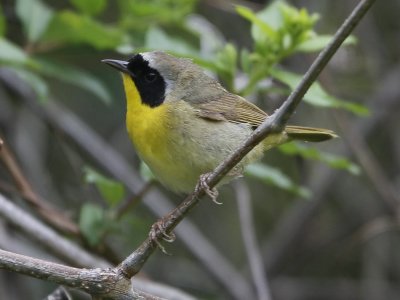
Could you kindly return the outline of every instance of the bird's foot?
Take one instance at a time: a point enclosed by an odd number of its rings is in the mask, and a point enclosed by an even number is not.
[[[159,239],[161,238],[163,240],[167,242],[172,243],[176,238],[175,234],[173,232],[167,233],[164,226],[164,221],[165,220],[161,219],[152,225],[152,226],[149,233],[149,237],[151,241],[155,243],[162,252],[167,255],[170,255],[166,250],[164,246],[160,243]]]
[[[209,177],[210,173],[208,173],[200,175],[199,182],[196,187],[195,190],[198,191],[199,189],[203,189],[204,191],[211,199],[215,204],[221,205],[224,203],[216,201],[219,194],[217,189],[215,187],[211,189],[207,183],[208,175]]]

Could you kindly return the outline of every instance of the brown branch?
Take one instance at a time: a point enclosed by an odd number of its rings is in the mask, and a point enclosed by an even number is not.
[[[91,254],[81,248],[69,240],[61,236],[55,231],[39,221],[31,215],[14,204],[1,194],[0,195],[0,216],[27,234],[27,236],[38,241],[39,245],[44,246],[57,256],[67,262],[74,264],[75,266],[88,267],[108,267],[111,265],[102,259]]]
[[[349,35],[375,1],[376,0],[362,0],[356,7],[338,30],[331,41],[326,47],[318,56],[304,76],[298,86],[291,94],[278,110],[261,124],[245,142],[242,146],[235,151],[212,172],[207,178],[206,182],[211,189],[248,153],[269,134],[282,131],[289,118],[293,113],[307,91],[340,46]],[[169,234],[198,203],[200,198],[206,193],[202,188],[198,188],[192,193],[176,208],[158,222],[159,226],[164,229],[157,232],[156,236],[157,242],[161,241],[165,233]],[[140,247],[121,263],[121,269],[128,277],[132,277],[142,268],[144,264],[157,247],[157,243],[153,239],[149,238],[144,241]]]
[[[36,193],[34,191],[31,185],[24,175],[14,156],[8,147],[0,137],[1,145],[0,157],[16,184],[24,199],[26,199],[38,212],[43,218],[47,222],[63,232],[76,235],[79,235],[79,227],[62,213],[52,207]]]
[[[66,286],[79,289],[93,295],[98,295],[107,296],[111,299],[125,300],[132,299],[136,299],[140,296],[151,297],[148,299],[161,299],[159,298],[141,294],[131,289],[130,279],[125,278],[120,272],[119,274],[113,269],[83,269],[75,268],[22,255],[0,250],[0,269],[4,269],[27,275],[31,277],[54,282]]]

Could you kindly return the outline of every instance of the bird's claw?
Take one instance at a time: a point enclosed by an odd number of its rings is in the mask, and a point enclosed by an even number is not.
[[[165,255],[170,255],[166,250],[164,246],[160,243],[159,238],[161,235],[161,239],[167,242],[172,243],[176,238],[175,234],[173,232],[167,233],[164,227],[164,224],[162,219],[152,225],[149,235],[149,237]]]
[[[217,201],[218,194],[219,195],[218,191],[215,187],[211,189],[208,184],[207,181],[208,177],[210,173],[208,173],[200,175],[199,182],[196,187],[196,191],[200,189],[203,189],[204,191],[211,199],[215,204],[221,205],[224,203]]]

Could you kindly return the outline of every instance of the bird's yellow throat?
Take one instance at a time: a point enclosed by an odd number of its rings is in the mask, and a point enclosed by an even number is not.
[[[142,103],[140,95],[134,82],[130,76],[126,74],[122,74],[124,87],[126,95],[127,106],[126,123],[128,133],[137,150],[142,158],[150,157],[153,161],[155,159],[164,160],[163,147],[167,141],[167,131],[169,127],[167,124],[169,118],[165,117],[168,112],[168,105],[164,104],[153,108],[147,105]]]

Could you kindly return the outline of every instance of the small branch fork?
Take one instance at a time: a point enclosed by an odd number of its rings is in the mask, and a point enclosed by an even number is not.
[[[146,239],[134,252],[115,268],[111,269],[82,269],[74,268],[0,250],[0,268],[59,283],[70,287],[77,288],[96,296],[96,299],[147,299],[159,299],[153,296],[141,294],[131,288],[130,278],[140,271],[147,260],[155,250],[165,235],[171,234],[173,230],[196,205],[205,193],[204,185],[199,187],[192,193],[177,207],[167,215],[158,221],[157,225],[161,230],[156,231],[155,237]],[[207,185],[211,189],[248,153],[269,134],[282,131],[286,124],[312,83],[313,83],[339,47],[376,0],[362,0],[356,7],[342,25],[326,48],[322,51],[306,73],[298,86],[278,110],[260,125],[243,145],[224,161],[211,173],[205,179]]]

